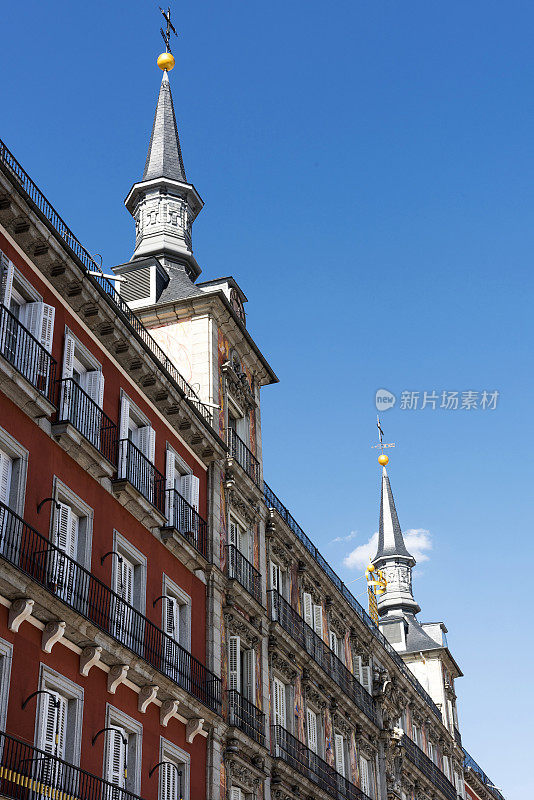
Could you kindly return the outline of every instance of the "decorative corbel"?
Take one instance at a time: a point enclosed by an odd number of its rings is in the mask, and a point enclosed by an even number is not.
[[[156,700],[157,692],[159,687],[156,685],[146,685],[141,688],[139,695],[138,702],[138,712],[145,713],[148,706]]]
[[[192,743],[197,734],[203,732],[203,727],[204,719],[202,718],[189,719],[186,725],[186,743]]]
[[[51,621],[46,624],[42,634],[42,650],[45,652],[50,653],[53,647],[64,635],[66,625],[66,621]]]
[[[169,720],[177,715],[179,700],[166,699],[162,704],[160,711],[160,723],[163,727],[167,727]]]
[[[88,676],[89,673],[92,667],[96,665],[100,659],[102,650],[102,646],[94,645],[85,646],[80,654],[80,666],[79,671],[82,676]]]
[[[112,666],[108,674],[107,691],[114,695],[118,686],[125,682],[129,667],[128,665],[118,665],[120,664]]]
[[[31,616],[35,600],[28,598],[20,598],[13,601],[9,609],[8,622],[8,627],[12,632],[17,633],[21,624]]]

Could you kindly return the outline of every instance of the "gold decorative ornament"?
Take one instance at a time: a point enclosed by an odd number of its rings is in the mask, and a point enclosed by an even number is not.
[[[378,458],[378,463],[382,466],[386,466],[389,462],[389,458],[386,454],[382,453]]]
[[[169,71],[173,69],[175,65],[175,60],[171,52],[165,52],[160,54],[157,60],[157,64],[159,68],[163,71]]]

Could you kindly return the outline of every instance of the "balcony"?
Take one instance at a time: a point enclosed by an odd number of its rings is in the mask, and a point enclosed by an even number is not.
[[[165,511],[165,478],[156,468],[152,462],[128,439],[123,439],[118,442],[118,476],[113,482],[113,490],[119,500],[135,517],[149,528],[164,525],[166,520]]]
[[[105,633],[116,640],[213,711],[221,713],[221,689],[220,680],[172,638],[88,571],[45,538],[7,507],[0,503],[0,556]]]
[[[228,690],[228,703],[229,725],[237,727],[251,738],[261,745],[265,747],[265,714],[239,692],[235,690]]]
[[[281,595],[273,590],[268,591],[269,599],[270,616],[271,620],[277,622],[306,652],[372,722],[378,724],[377,712],[374,699],[326,644]]]
[[[387,640],[378,627],[315,546],[278,497],[267,484],[263,481],[263,500],[268,509],[275,511],[303,545],[320,568],[356,614],[393,661],[418,695],[434,713],[441,723],[442,715],[440,710],[423,687],[403,661],[401,657]]]
[[[163,530],[165,539],[174,529],[205,559],[211,561],[209,548],[208,527],[207,523],[176,489],[167,489],[166,494],[167,525]]]
[[[139,800],[136,795],[112,784],[12,736],[0,732],[0,795],[15,800],[29,800],[40,798],[70,799],[79,798],[85,800]]]
[[[483,783],[486,789],[498,800],[505,800],[502,794],[497,788],[486,774],[474,759],[470,755],[463,747],[464,759],[464,769],[468,776],[471,771],[476,774],[479,781]]]
[[[369,800],[368,796],[359,788],[339,773],[331,766],[281,726],[275,724],[271,729],[271,750],[274,757],[284,760],[287,764],[321,789],[337,800]]]
[[[2,389],[16,404],[34,418],[51,415],[55,407],[54,397],[56,362],[50,354],[4,305],[0,304],[0,374],[3,378]]]
[[[56,420],[53,425],[53,433],[63,446],[87,471],[99,477],[103,474],[109,477],[114,473],[117,467],[117,427],[92,398],[71,378],[59,380],[59,404]]]
[[[444,774],[430,758],[404,733],[401,742],[409,761],[416,766],[419,770],[447,800],[457,800],[457,795],[456,790],[452,783],[448,780]]]
[[[253,482],[259,487],[260,485],[260,466],[259,462],[248,447],[232,428],[227,428],[227,443],[229,450],[229,457],[235,460],[241,467]]]
[[[262,603],[262,596],[261,575],[255,568],[234,545],[227,545],[227,574],[229,578],[237,580],[256,601],[261,605]]]

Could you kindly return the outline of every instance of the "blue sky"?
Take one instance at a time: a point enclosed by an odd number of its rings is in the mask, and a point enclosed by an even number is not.
[[[446,620],[451,648],[465,674],[457,686],[464,744],[510,800],[520,800],[532,793],[530,720],[534,711],[528,671],[534,655],[527,601],[532,515],[532,470],[531,265],[534,242],[534,51],[532,47],[534,8],[525,2],[365,3],[360,0],[209,2],[177,5],[174,17],[180,33],[171,81],[187,173],[207,204],[194,229],[195,250],[205,280],[232,273],[248,296],[248,326],[282,382],[264,391],[262,414],[266,479],[347,582],[361,575],[343,564],[352,549],[367,542],[377,528],[380,478],[375,449],[375,391],[499,391],[496,410],[389,409],[382,417],[387,440],[396,442],[389,470],[402,528],[427,530],[432,547],[414,582],[422,620]],[[106,266],[126,261],[133,250],[133,223],[122,203],[131,185],[141,175],[160,77],[154,61],[161,48],[157,3],[147,1],[79,3],[28,1],[3,7],[1,65],[2,137],[89,250],[102,253]]]

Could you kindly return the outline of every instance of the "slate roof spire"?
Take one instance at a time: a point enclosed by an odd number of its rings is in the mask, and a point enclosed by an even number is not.
[[[166,69],[163,73],[154,120],[142,181],[160,178],[167,178],[186,183],[186,177],[169,80]]]
[[[408,551],[405,544],[396,509],[389,478],[385,467],[383,467],[382,474],[382,485],[379,524],[378,549],[373,563],[387,556],[400,556],[410,559],[414,565],[415,560]]]

